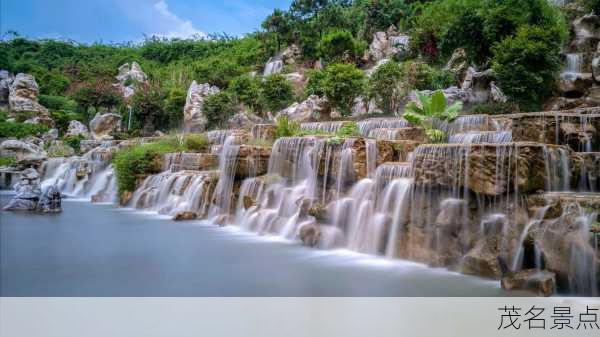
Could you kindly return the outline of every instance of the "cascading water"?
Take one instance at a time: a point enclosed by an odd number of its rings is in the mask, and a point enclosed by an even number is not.
[[[452,134],[449,138],[448,143],[461,144],[475,144],[488,143],[497,144],[508,143],[512,142],[512,132],[508,131],[488,131],[476,132],[472,132]]]
[[[377,129],[385,129],[404,128],[410,126],[409,122],[402,118],[375,118],[363,120],[357,123],[360,133],[363,137],[367,137],[372,130]]]
[[[269,59],[265,67],[263,72],[263,76],[267,76],[275,74],[280,73],[283,68],[283,62],[280,56],[276,56]]]
[[[237,157],[239,150],[238,140],[233,136],[229,136],[225,141],[219,159],[219,179],[214,194],[214,200],[209,211],[209,216],[212,218],[218,216],[227,216],[232,212],[233,190],[234,179],[237,162]]]
[[[348,123],[340,120],[335,122],[323,122],[301,123],[300,125],[300,129],[303,130],[318,131],[326,133],[334,133],[338,131],[341,127]]]
[[[582,69],[581,65],[582,65],[583,54],[579,53],[567,53],[566,56],[566,66],[564,70],[561,75],[562,78],[566,80],[573,80],[581,73]]]

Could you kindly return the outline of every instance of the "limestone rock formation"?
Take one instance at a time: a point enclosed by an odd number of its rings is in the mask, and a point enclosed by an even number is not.
[[[50,145],[47,150],[48,156],[53,157],[69,157],[75,155],[75,150],[70,146],[66,144],[63,141],[55,140],[50,143]]]
[[[281,54],[281,57],[284,63],[289,65],[294,64],[295,64],[297,59],[301,56],[301,51],[299,47],[295,44],[292,44],[286,48]]]
[[[16,194],[3,209],[7,211],[35,211],[42,192],[41,192],[38,172],[32,168],[22,171],[19,182],[13,186]]]
[[[262,123],[262,119],[259,117],[251,113],[242,111],[235,114],[227,121],[231,129],[244,129],[249,130],[256,124]]]
[[[369,52],[370,58],[377,62],[385,58],[402,57],[408,54],[409,50],[410,39],[408,35],[402,34],[396,31],[395,27],[391,26],[386,32],[382,32],[382,31],[374,33],[372,42],[369,47]]]
[[[453,73],[457,78],[460,82],[464,81],[464,78],[468,69],[469,69],[469,65],[467,56],[466,51],[462,48],[457,48],[453,53],[445,68],[447,70]]]
[[[128,99],[134,94],[137,86],[138,85],[147,81],[147,76],[142,70],[139,64],[134,61],[130,66],[128,62],[120,66],[118,70],[118,74],[116,78],[118,82],[115,86],[122,94],[123,98]]]
[[[32,75],[22,73],[18,73],[10,86],[9,92],[9,115],[18,120],[28,120],[33,123],[41,123],[49,126],[53,126],[53,122],[49,115],[49,111],[38,102],[39,89],[37,83]]]
[[[8,104],[9,93],[10,91],[10,87],[14,79],[14,78],[8,71],[4,70],[0,70],[0,106],[4,106]]]
[[[555,291],[555,274],[551,272],[543,270],[530,269],[528,270],[524,270],[514,274],[512,274],[502,278],[501,283],[502,288],[506,290],[514,290],[516,289],[533,291],[539,295],[546,296],[551,296]]]
[[[121,116],[115,113],[105,113],[103,114],[97,113],[94,118],[90,122],[90,126],[91,136],[96,140],[109,140],[113,139],[114,134],[121,131]]]
[[[38,166],[47,158],[47,154],[43,149],[36,145],[32,143],[19,140],[6,140],[0,144],[0,151],[5,151],[13,154],[16,159],[18,165],[23,167],[30,166]]]
[[[62,212],[62,197],[60,192],[56,186],[50,185],[42,195],[38,203],[37,208],[38,211],[44,213],[55,213]]]
[[[199,84],[195,81],[193,81],[188,90],[184,110],[184,128],[186,132],[202,132],[206,129],[207,120],[202,111],[204,101],[207,97],[219,93],[220,89],[207,83]]]
[[[359,96],[354,99],[354,104],[352,108],[352,116],[357,117],[366,115],[370,114],[383,113],[377,106],[374,100],[366,100],[363,96]]]
[[[303,122],[309,121],[312,119],[317,119],[321,113],[325,111],[327,104],[327,100],[315,95],[311,95],[304,101],[300,103],[296,102],[287,108],[281,111],[277,114],[276,119],[286,115],[289,121]]]
[[[82,123],[76,120],[71,120],[69,123],[67,132],[65,133],[65,137],[75,137],[80,136],[86,139],[90,138],[90,135],[87,127]]]
[[[577,19],[573,22],[572,27],[575,37],[575,38],[572,42],[572,48],[579,50],[587,50],[590,46],[594,49],[600,39],[600,17],[592,14],[588,14]]]

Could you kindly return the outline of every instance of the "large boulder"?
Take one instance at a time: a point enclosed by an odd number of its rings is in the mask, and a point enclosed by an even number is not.
[[[585,51],[595,47],[600,39],[600,17],[596,15],[590,14],[580,17],[573,21],[572,27],[575,38],[572,40],[571,49]]]
[[[55,140],[51,142],[49,148],[48,146],[47,152],[49,157],[69,157],[75,155],[75,150],[70,146],[66,144],[63,141]]]
[[[208,122],[202,111],[204,102],[207,97],[219,93],[220,89],[207,83],[199,84],[195,81],[193,81],[188,90],[184,110],[184,129],[188,132],[203,132],[206,128]]]
[[[9,88],[9,96],[8,100],[10,116],[19,120],[28,120],[33,123],[41,123],[49,126],[53,126],[53,122],[49,115],[49,111],[38,102],[39,88],[34,76],[28,74],[21,73],[17,74]]]
[[[551,296],[555,290],[555,274],[551,272],[542,270],[532,269],[525,270],[506,276],[501,279],[501,285],[503,289],[508,290],[515,290],[515,289],[532,291],[541,296]]]
[[[4,70],[0,70],[0,106],[3,106],[8,104],[9,93],[10,91],[10,87],[14,79],[14,78],[8,71]]]
[[[90,138],[90,135],[87,127],[82,123],[76,120],[71,120],[69,123],[67,132],[65,133],[65,137],[75,137],[80,136],[86,139]]]
[[[113,139],[114,134],[121,131],[121,116],[115,113],[105,113],[103,114],[97,113],[94,118],[90,122],[90,129],[93,139],[98,140],[109,140]]]
[[[60,192],[56,186],[50,185],[42,195],[39,201],[37,206],[37,210],[43,213],[57,213],[62,212],[62,197]]]
[[[284,63],[287,64],[292,65],[290,64],[295,64],[297,59],[301,56],[301,51],[299,47],[295,44],[292,44],[286,48],[281,54],[281,57]]]
[[[492,69],[488,69],[484,71],[477,71],[474,67],[469,67],[466,72],[460,88],[467,93],[467,101],[471,103],[484,103],[490,100],[491,92],[490,87],[495,75]]]
[[[36,169],[30,168],[21,172],[21,176],[19,182],[14,187],[15,195],[13,199],[2,209],[8,211],[35,211],[37,208],[38,202],[42,193],[40,188],[39,175]]]
[[[300,103],[296,102],[287,108],[281,111],[277,114],[276,119],[277,119],[286,115],[289,121],[304,122],[314,119],[317,119],[323,111],[324,112],[327,106],[327,100],[315,95],[311,95],[304,101]]]
[[[13,154],[17,161],[18,165],[23,167],[30,166],[37,166],[41,164],[47,157],[46,153],[43,149],[36,145],[32,143],[19,140],[6,140],[0,144],[0,151],[1,151]]]

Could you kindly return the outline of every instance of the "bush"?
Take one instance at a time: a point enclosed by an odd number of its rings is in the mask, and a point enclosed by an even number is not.
[[[586,10],[595,14],[598,15],[600,14],[600,0],[584,0],[583,3]]]
[[[226,91],[222,91],[218,93],[210,96],[206,98],[203,104],[202,110],[207,119],[209,129],[224,126],[230,117],[233,115],[234,105],[230,96]]]
[[[130,103],[133,110],[134,116],[137,122],[141,122],[143,126],[142,133],[145,136],[151,136],[155,130],[155,126],[160,124],[156,123],[161,115],[163,115],[164,109],[163,104],[164,94],[159,86],[152,84],[139,85],[135,93],[131,98],[131,102]]]
[[[232,80],[229,84],[228,90],[230,91],[233,97],[232,97],[235,103],[242,103],[254,111],[259,113],[262,109],[261,94],[261,82],[258,77],[249,75],[242,75]]]
[[[365,82],[365,77],[364,73],[353,65],[349,64],[335,64],[328,66],[325,70],[325,77],[322,83],[322,90],[333,108],[338,108],[343,116],[347,116],[351,114],[351,110],[354,99],[363,93]]]
[[[345,124],[339,129],[338,129],[335,135],[338,137],[344,138],[351,137],[360,137],[360,132],[358,126],[356,122],[350,122]]]
[[[325,72],[321,70],[311,70],[307,72],[308,81],[305,88],[305,92],[306,96],[312,95],[316,95],[321,97],[325,96],[324,83],[326,76]]]
[[[444,89],[452,85],[454,85],[456,80],[453,74],[445,70],[434,68],[423,62],[417,61],[408,61],[402,64],[405,81],[406,90],[439,90]]]
[[[261,92],[265,107],[270,111],[273,112],[279,111],[287,107],[294,99],[294,93],[291,84],[282,75],[276,74],[274,75],[267,76],[262,84]]]
[[[67,110],[72,111],[76,110],[77,106],[77,102],[67,97],[61,96],[43,95],[39,95],[39,103],[45,107],[50,110]]]
[[[79,135],[75,136],[65,137],[64,139],[64,143],[72,148],[78,153],[80,152],[81,144],[81,140],[85,139],[84,138],[83,136]]]
[[[345,30],[335,30],[322,36],[318,47],[320,56],[322,57],[325,63],[346,62],[353,62],[358,59],[366,48],[366,44],[356,41],[350,32]]]
[[[298,123],[289,121],[288,116],[280,116],[277,120],[275,135],[275,139],[283,137],[290,137],[297,136],[300,131],[300,127]]]
[[[185,90],[177,87],[172,87],[168,92],[164,101],[164,113],[156,117],[158,125],[164,126],[160,129],[167,130],[169,129],[180,128],[183,117],[182,111],[186,101],[187,94]]]
[[[498,83],[509,97],[526,110],[535,110],[541,102],[552,94],[553,85],[548,85],[554,83],[561,68],[560,52],[561,40],[561,33],[556,29],[552,30],[536,27],[526,26],[519,29],[516,36],[507,38],[494,47],[493,69],[497,75]]]
[[[392,61],[390,61],[380,66],[371,76],[368,82],[369,96],[375,100],[379,108],[385,113],[396,113],[398,110],[402,99],[406,93],[403,87],[404,74],[399,64]]]
[[[0,156],[0,167],[10,167],[15,165],[16,163],[16,159],[15,157],[5,156]]]
[[[136,181],[140,178],[152,174],[160,173],[162,169],[162,163],[161,156],[165,153],[176,152],[182,149],[175,137],[171,137],[154,143],[143,144],[121,149],[116,154],[113,160],[113,164],[115,169],[119,192],[132,191],[136,190]]]
[[[208,150],[209,145],[208,138],[203,134],[187,134],[184,138],[184,146],[186,150],[191,151],[198,152],[202,152]]]
[[[37,136],[47,132],[49,128],[46,125],[13,122],[9,122],[5,121],[0,121],[0,138],[15,138],[20,139],[24,138],[28,136]]]

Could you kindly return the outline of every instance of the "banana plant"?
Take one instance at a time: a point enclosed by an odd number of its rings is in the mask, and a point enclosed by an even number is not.
[[[462,102],[458,101],[449,106],[447,105],[445,96],[441,90],[435,91],[431,96],[417,91],[416,94],[420,104],[413,102],[407,104],[403,117],[408,121],[414,125],[421,126],[425,129],[427,137],[429,141],[437,143],[443,142],[446,138],[442,131],[435,128],[434,123],[435,120],[450,122],[457,118],[463,106]]]

